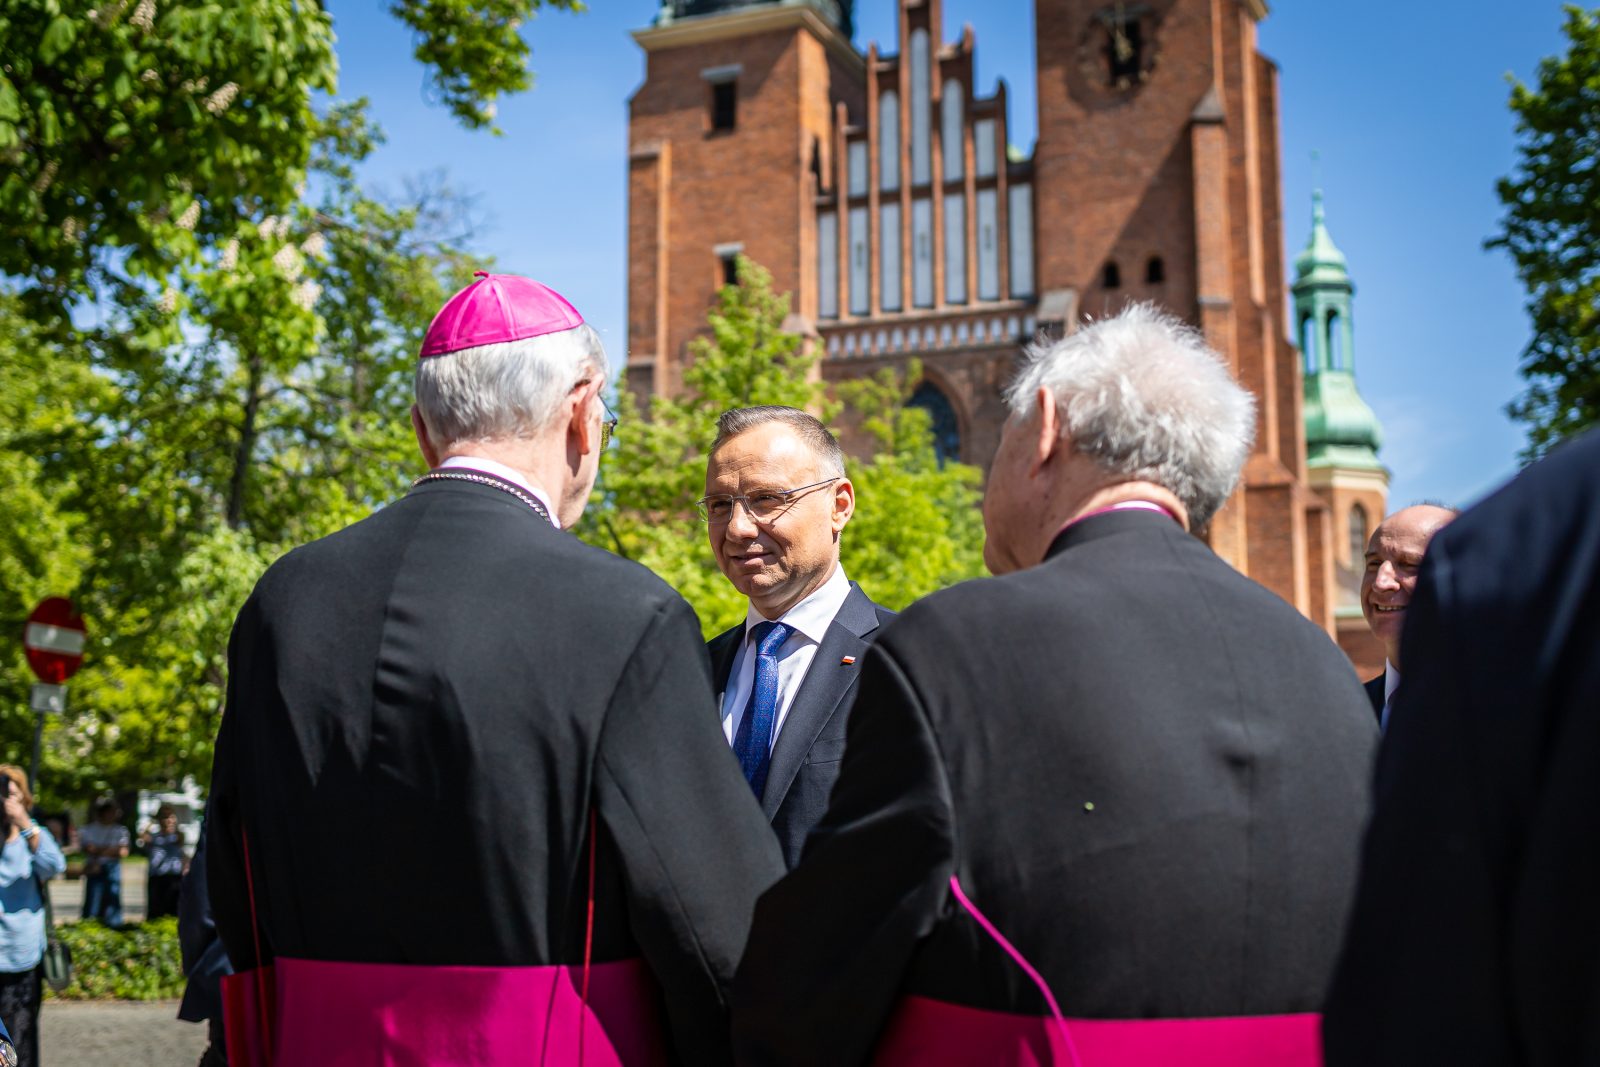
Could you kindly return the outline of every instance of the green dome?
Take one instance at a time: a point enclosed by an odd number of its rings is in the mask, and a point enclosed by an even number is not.
[[[1306,246],[1295,258],[1296,289],[1305,285],[1330,284],[1349,286],[1350,282],[1346,258],[1334,243],[1326,225],[1322,191],[1317,189],[1313,194],[1313,223],[1311,235]]]
[[[1324,372],[1306,376],[1303,412],[1306,434],[1308,463],[1312,466],[1331,466],[1376,469],[1381,467],[1376,454],[1382,443],[1382,431],[1378,418],[1357,391],[1353,374],[1348,372]]]

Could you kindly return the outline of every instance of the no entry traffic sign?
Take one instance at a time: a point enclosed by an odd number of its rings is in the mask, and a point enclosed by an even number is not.
[[[61,597],[50,597],[40,602],[27,619],[24,640],[26,657],[31,668],[41,681],[55,685],[64,683],[82,664],[85,641],[85,626],[68,599]]]

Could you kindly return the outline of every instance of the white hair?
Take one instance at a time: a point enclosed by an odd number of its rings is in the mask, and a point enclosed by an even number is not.
[[[514,341],[477,346],[419,360],[415,380],[416,403],[429,434],[440,448],[459,442],[537,437],[549,427],[568,393],[580,381],[608,375],[606,356],[598,334],[586,323],[568,330]]]
[[[1251,394],[1235,382],[1221,359],[1196,331],[1151,304],[1139,303],[1053,343],[1029,346],[1022,369],[1007,390],[1006,402],[1015,416],[1026,416],[1041,385],[1051,393],[1072,446],[1117,479],[1155,482],[1173,492],[1186,508],[1192,529],[1203,529],[1236,485],[1254,438],[1255,402]]]

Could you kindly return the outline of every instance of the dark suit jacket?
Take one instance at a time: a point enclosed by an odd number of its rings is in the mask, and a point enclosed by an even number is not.
[[[713,696],[695,614],[679,596],[644,568],[583,544],[507,493],[482,484],[426,482],[370,518],[288,554],[266,572],[240,613],[230,645],[227,707],[216,748],[208,842],[211,899],[227,955],[243,969],[255,962],[241,835],[248,829],[265,954],[339,961],[511,966],[583,961],[589,812],[599,819],[594,959],[643,957],[661,985],[673,1045],[685,1063],[720,1062],[728,1057],[725,992],[740,954],[755,898],[783,869],[777,847],[706,704]]]
[[[1443,529],[1429,544],[1403,634],[1406,668],[1380,755],[1373,821],[1365,843],[1359,890],[1325,1021],[1327,1062],[1333,1067],[1433,1064],[1533,1067],[1600,1063],[1600,592],[1600,434],[1592,432],[1523,472],[1514,482]]]
[[[1376,718],[1381,724],[1383,708],[1386,702],[1385,693],[1386,676],[1381,672],[1378,676],[1363,683],[1365,691],[1373,709]]]
[[[868,650],[837,787],[798,867],[762,897],[734,993],[734,1040],[741,1063],[852,1064],[864,1061],[898,996],[915,994],[978,1008],[1043,1015],[1044,1001],[1019,969],[951,900],[950,876],[1040,971],[1068,1015],[1099,1018],[1216,1016],[1316,1011],[1324,993],[1349,898],[1376,727],[1350,666],[1328,635],[1162,515],[1122,511],[1088,518],[1061,534],[1043,565],[1005,577],[965,583],[911,606]]]
[[[799,860],[806,837],[824,813],[843,753],[846,726],[861,670],[861,661],[872,639],[896,614],[875,604],[853,581],[850,592],[831,624],[792,703],[774,745],[762,806],[776,834],[787,865],[792,868]],[[743,621],[707,643],[719,706],[746,630]],[[853,664],[842,664],[843,657],[853,657]]]

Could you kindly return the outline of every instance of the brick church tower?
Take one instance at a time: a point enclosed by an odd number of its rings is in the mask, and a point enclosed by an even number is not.
[[[987,466],[1006,414],[1001,395],[1024,343],[1140,300],[1156,301],[1201,330],[1260,402],[1257,442],[1240,489],[1213,522],[1208,538],[1218,553],[1332,632],[1334,585],[1328,506],[1308,483],[1300,360],[1286,329],[1275,67],[1256,51],[1256,24],[1267,13],[1264,0],[1036,0],[1039,140],[1031,156],[1009,146],[1006,83],[986,97],[976,92],[973,31],[945,40],[939,0],[895,0],[899,20],[894,53],[849,43],[850,0],[667,0],[653,27],[634,34],[648,60],[645,81],[630,103],[629,384],[637,393],[672,389],[732,255],[742,252],[772,271],[775,288],[793,293],[791,328],[821,347],[824,379],[845,380],[917,357],[925,378],[911,402],[929,408],[941,452]]]

